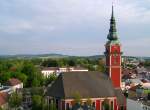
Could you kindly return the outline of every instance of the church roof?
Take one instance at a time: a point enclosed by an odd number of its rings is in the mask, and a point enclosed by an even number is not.
[[[60,98],[66,99],[70,99],[74,98],[75,94],[78,92],[82,99],[83,98],[103,98],[112,97],[116,97],[116,95],[117,93],[119,97],[122,93],[116,91],[113,86],[111,80],[105,74],[98,72],[93,72],[89,71],[87,72],[70,72],[62,73],[58,78],[52,85],[52,86],[47,89],[47,96],[55,97]]]
[[[123,94],[121,89],[117,88],[115,90],[115,94],[117,98],[117,101],[119,105],[124,105],[125,101],[125,98]]]

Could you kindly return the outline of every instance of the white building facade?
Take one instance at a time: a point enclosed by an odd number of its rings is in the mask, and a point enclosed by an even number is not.
[[[47,77],[51,75],[57,75],[57,77],[60,73],[65,72],[71,72],[84,71],[82,72],[87,71],[89,70],[84,68],[78,67],[59,67],[61,68],[55,67],[47,67],[49,68],[44,68],[41,72],[45,78],[46,77]]]

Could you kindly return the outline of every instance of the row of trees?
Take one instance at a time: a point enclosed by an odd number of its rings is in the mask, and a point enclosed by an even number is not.
[[[63,67],[74,66],[78,66],[87,68],[92,71],[99,71],[104,72],[104,63],[103,59],[94,59],[83,57],[69,57],[67,58],[53,59],[49,59],[42,62],[41,65],[45,67]]]
[[[13,108],[13,109],[17,110],[17,108],[21,105],[22,101],[22,94],[15,92],[13,93],[12,93],[9,99],[8,104],[9,108]]]
[[[9,80],[11,78],[17,78],[22,81],[25,87],[35,87],[43,85],[44,81],[44,79],[40,72],[39,68],[34,65],[31,61],[27,60],[3,60],[1,61],[0,62],[0,83],[5,84],[7,80]]]
[[[150,66],[150,60],[147,60],[142,64],[146,67]]]
[[[8,80],[11,78],[17,78],[21,80],[23,83],[25,88],[26,87],[37,87],[41,86],[46,85],[51,82],[51,81],[56,79],[55,75],[45,79],[41,74],[41,67],[61,67],[74,66],[78,66],[87,68],[92,71],[99,71],[104,72],[104,64],[103,60],[94,59],[90,59],[82,57],[68,57],[66,58],[48,59],[47,60],[39,59],[27,59],[29,60],[19,59],[0,59],[0,83],[5,84],[7,80]]]
[[[58,110],[56,109],[56,105],[55,103],[51,103],[50,105],[47,104],[46,99],[44,96],[43,90],[40,88],[40,89],[35,88],[29,92],[33,92],[31,93],[32,107],[28,109],[35,110]],[[12,110],[19,110],[23,108],[23,104],[22,101],[23,103],[23,98],[25,98],[22,93],[15,92],[11,94],[9,98],[8,105],[9,109]],[[4,110],[2,109],[0,109],[0,110]]]

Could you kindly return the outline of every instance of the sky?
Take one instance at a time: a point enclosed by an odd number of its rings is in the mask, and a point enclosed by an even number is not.
[[[102,55],[104,51],[104,46],[107,40],[107,36],[109,28],[110,21],[112,0],[0,0],[0,55],[9,54],[9,55],[20,54],[35,54],[56,53],[68,55],[81,55],[85,56],[96,55]],[[150,56],[150,18],[150,0],[114,0],[114,11],[117,24],[117,29],[119,38],[122,45],[122,50],[124,55],[139,56]]]

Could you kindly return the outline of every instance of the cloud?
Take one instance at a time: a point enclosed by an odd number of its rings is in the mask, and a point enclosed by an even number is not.
[[[1,50],[5,50],[4,53],[41,53],[58,52],[63,53],[76,54],[76,55],[98,54],[103,53],[104,46],[109,27],[109,22],[111,11],[111,4],[110,0],[74,0],[28,0],[1,0],[0,3],[0,42]],[[115,0],[115,14],[117,22],[119,36],[122,41],[124,46],[129,48],[125,50],[127,55],[133,55],[140,54],[140,52],[136,50],[130,49],[129,46],[137,45],[145,49],[143,51],[143,55],[150,55],[150,53],[147,53],[147,47],[150,47],[149,45],[144,46],[147,41],[150,34],[149,30],[150,20],[149,0],[140,1],[138,0],[123,0],[119,1]],[[141,38],[135,42],[134,41],[134,45],[128,45],[129,41],[133,41],[137,38]],[[128,53],[127,50],[132,51]],[[8,42],[11,40],[13,42]],[[140,45],[140,40],[142,42]]]

